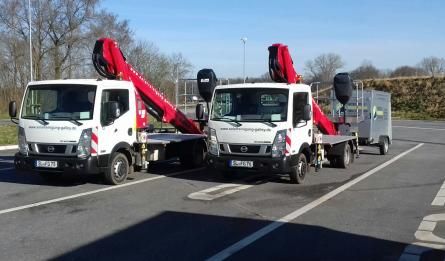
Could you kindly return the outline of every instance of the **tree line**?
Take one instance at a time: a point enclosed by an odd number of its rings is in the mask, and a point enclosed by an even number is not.
[[[117,40],[128,61],[154,85],[164,91],[169,98],[174,97],[174,82],[177,77],[184,78],[192,69],[192,64],[180,53],[164,54],[153,42],[136,40],[127,20],[121,19],[115,14],[104,9],[100,8],[100,0],[31,0],[32,66],[33,80],[59,79],[70,78],[96,78],[97,75],[92,65],[91,56],[95,40],[102,37],[110,37]],[[18,0],[0,1],[0,88],[23,88],[30,81],[29,36],[28,1]]]
[[[403,65],[398,67],[393,70],[381,70],[374,66],[371,61],[366,60],[362,62],[362,64],[355,69],[349,72],[352,78],[361,80],[370,79],[386,78],[407,77],[432,76],[430,77],[444,76],[445,70],[445,59],[432,56],[423,58],[416,66]],[[344,67],[345,63],[342,59],[340,55],[332,53],[318,55],[315,59],[307,61],[305,65],[305,77],[306,81],[315,82],[315,81],[324,82],[330,82],[338,71]]]

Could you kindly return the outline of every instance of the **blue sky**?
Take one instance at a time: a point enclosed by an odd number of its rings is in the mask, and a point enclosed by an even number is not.
[[[283,43],[289,46],[297,72],[304,73],[304,63],[323,53],[333,52],[341,55],[346,65],[342,70],[352,70],[368,59],[379,69],[392,69],[401,65],[416,65],[423,57],[430,56],[445,57],[445,0],[375,0],[371,1],[349,0],[339,1],[293,0],[256,1],[246,0],[202,1],[187,0],[183,1],[170,0],[166,1],[133,0],[121,1],[103,0],[102,6],[120,17],[128,20],[137,40],[147,40],[154,43],[165,53],[181,52],[194,66],[194,75],[200,68],[213,68],[219,77],[242,77],[243,55],[243,45],[240,39],[244,36],[248,38],[246,45],[246,76],[258,76],[267,72],[268,46],[274,43]]]

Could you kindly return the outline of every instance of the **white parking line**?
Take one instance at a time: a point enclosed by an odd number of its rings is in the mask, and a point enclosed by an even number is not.
[[[197,192],[192,193],[188,195],[188,198],[198,200],[203,200],[208,201],[212,200],[231,194],[235,193],[242,190],[247,189],[253,186],[253,185],[231,184],[224,184],[213,187]],[[218,190],[222,190],[222,192],[218,193],[213,193]],[[225,190],[223,190],[227,188],[231,188],[232,189]]]
[[[275,230],[285,224],[290,222],[300,216],[332,198],[354,185],[370,176],[398,160],[406,155],[411,152],[424,145],[422,142],[414,147],[400,154],[395,157],[371,170],[356,178],[348,182],[343,185],[319,198],[312,202],[277,220],[248,236],[211,257],[206,260],[210,261],[223,260],[229,257],[252,243]]]
[[[18,149],[18,145],[8,145],[6,146],[0,146],[0,151],[5,150],[9,150]]]
[[[194,171],[204,170],[204,167],[202,168],[187,170],[166,175],[161,175],[154,177],[139,180],[118,185],[106,187],[104,188],[86,192],[58,198],[39,202],[17,207],[1,210],[0,211],[0,215],[13,212],[40,206],[58,202],[67,200],[86,196],[103,192],[117,189],[143,183],[160,179],[179,175]]]
[[[435,130],[444,131],[445,129],[443,128],[429,128],[421,127],[405,126],[392,126],[394,129],[394,127],[397,128],[402,128],[413,129],[428,130]]]

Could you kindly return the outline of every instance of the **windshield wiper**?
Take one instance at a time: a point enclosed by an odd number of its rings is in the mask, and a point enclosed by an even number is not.
[[[278,125],[274,123],[270,120],[263,120],[265,121],[260,121],[263,123],[267,125],[272,127],[276,127]]]
[[[276,127],[278,125],[276,124],[269,119],[243,119],[244,122],[257,122],[262,123],[268,126],[272,127]]]
[[[63,119],[67,120],[72,123],[78,126],[84,125],[83,124],[83,123],[72,117],[53,117],[53,119]]]
[[[237,126],[238,127],[243,125],[238,121],[234,119],[222,117],[215,117],[211,119],[213,120],[220,121],[231,122],[236,124]]]
[[[26,116],[22,118],[27,119],[31,119],[35,120],[41,124],[45,126],[49,124],[49,122],[45,119],[41,117],[37,116]]]

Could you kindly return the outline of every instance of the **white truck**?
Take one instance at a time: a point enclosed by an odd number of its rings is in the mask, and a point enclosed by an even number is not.
[[[206,137],[195,124],[172,105],[152,86],[141,77],[124,59],[116,43],[110,39],[105,38],[99,40],[96,44],[93,61],[100,74],[112,79],[114,75],[124,80],[81,79],[40,81],[28,83],[21,105],[20,115],[17,115],[17,105],[15,101],[11,102],[9,108],[10,117],[18,124],[18,139],[19,151],[15,156],[15,166],[19,169],[34,170],[49,179],[55,178],[62,173],[71,172],[82,174],[103,174],[107,184],[120,184],[135,170],[146,168],[150,162],[171,158],[179,158],[184,165],[191,167],[202,165],[206,149]],[[147,111],[165,122],[169,122],[183,133],[153,133],[147,124]]]
[[[329,159],[334,166],[346,168],[354,159],[353,153],[357,150],[357,140],[356,136],[328,135],[322,135],[314,132],[312,98],[310,86],[303,84],[269,83],[248,83],[241,84],[216,86],[211,103],[211,109],[208,121],[208,151],[207,160],[209,165],[222,172],[226,176],[230,176],[233,171],[247,171],[288,174],[292,183],[302,183],[313,162],[319,168],[325,156]]]

